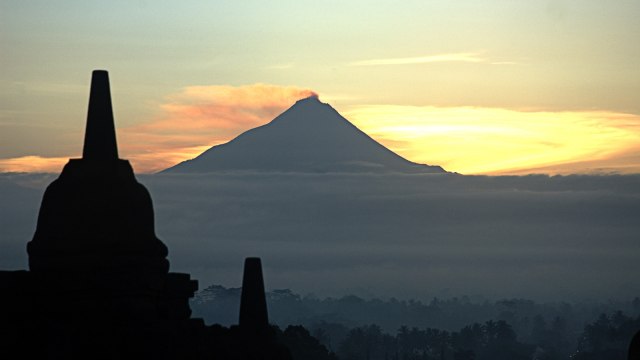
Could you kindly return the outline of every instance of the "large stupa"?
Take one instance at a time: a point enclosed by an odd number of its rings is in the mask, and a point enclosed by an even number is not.
[[[156,237],[154,229],[154,216],[151,198],[146,188],[136,181],[132,167],[127,160],[119,160],[111,101],[108,75],[107,71],[93,71],[84,146],[82,159],[70,159],[58,179],[52,182],[46,190],[42,201],[36,231],[32,241],[28,243],[29,265],[32,272],[74,271],[84,274],[101,274],[112,278],[121,277],[128,280],[132,276],[146,276],[149,281],[158,280],[168,272],[167,247]]]
[[[69,160],[59,177],[49,185],[44,194],[33,239],[27,244],[30,271],[0,271],[0,358],[55,359],[291,359],[288,350],[277,342],[268,322],[260,261],[254,258],[247,259],[243,300],[240,311],[240,325],[227,328],[217,325],[206,326],[201,319],[192,319],[189,300],[197,289],[197,283],[189,274],[169,272],[168,249],[155,235],[153,206],[149,192],[136,179],[129,161],[119,159],[107,71],[93,71],[84,146],[82,158]]]

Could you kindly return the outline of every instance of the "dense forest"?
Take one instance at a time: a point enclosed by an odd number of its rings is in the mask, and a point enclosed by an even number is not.
[[[640,297],[628,301],[539,303],[523,299],[509,299],[494,301],[465,297],[445,299],[433,299],[427,303],[415,300],[379,299],[365,299],[352,295],[339,298],[319,298],[311,295],[301,296],[289,290],[273,290],[267,294],[270,318],[281,340],[288,345],[296,359],[330,359],[353,360],[396,359],[400,360],[427,359],[475,360],[528,359],[548,360],[561,359],[590,360],[606,360],[625,359],[629,342],[634,333],[640,330]],[[194,315],[210,323],[232,324],[238,321],[230,314],[237,314],[241,289],[214,285],[198,293],[192,304]]]

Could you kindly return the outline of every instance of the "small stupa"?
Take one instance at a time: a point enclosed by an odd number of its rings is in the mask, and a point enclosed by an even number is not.
[[[249,334],[260,334],[266,332],[269,326],[268,315],[262,270],[261,259],[256,257],[250,257],[245,259],[240,307],[239,322],[239,327]]]

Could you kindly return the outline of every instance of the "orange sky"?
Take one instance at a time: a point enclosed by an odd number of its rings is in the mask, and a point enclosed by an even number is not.
[[[361,129],[389,148],[412,161],[443,166],[447,170],[467,174],[520,174],[534,172],[557,174],[582,173],[640,173],[640,116],[602,111],[568,111],[562,112],[513,110],[496,108],[381,105],[345,106],[342,114]],[[121,156],[130,160],[138,173],[155,172],[196,156],[214,145],[226,142],[248,129],[267,123],[299,99],[315,94],[312,90],[263,84],[243,86],[190,86],[175,94],[165,97],[156,118],[144,123],[118,128],[118,137]],[[70,156],[76,158],[79,154],[71,154],[67,157],[50,157],[28,156],[0,160],[0,171],[41,171],[58,172]]]

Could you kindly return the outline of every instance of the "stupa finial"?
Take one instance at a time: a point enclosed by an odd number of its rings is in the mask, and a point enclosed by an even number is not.
[[[114,121],[110,91],[108,72],[104,70],[94,70],[92,74],[91,89],[90,94],[83,153],[83,159],[93,161],[118,160],[118,155]]]

